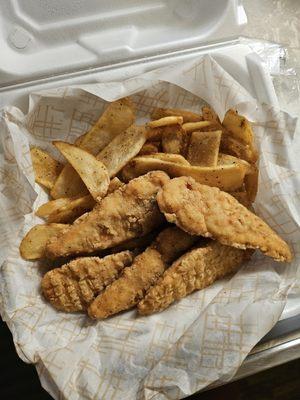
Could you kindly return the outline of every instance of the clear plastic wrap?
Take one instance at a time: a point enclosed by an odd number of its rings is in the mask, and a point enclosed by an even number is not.
[[[298,57],[297,49],[287,47],[277,43],[265,40],[259,40],[243,37],[240,41],[249,46],[259,57],[265,70],[270,74],[273,83],[280,108],[285,111],[294,116],[299,117],[300,113],[300,61]],[[292,317],[299,314],[299,308],[298,297],[300,293],[300,276],[294,285],[292,289],[289,293],[286,306],[280,319],[284,319]],[[300,125],[299,120],[295,130],[295,137],[294,146],[300,150]]]
[[[264,68],[268,71],[272,78],[272,79],[281,109],[286,111],[293,115],[298,116],[300,113],[300,65],[297,56],[297,50],[285,46],[277,43],[264,40],[258,40],[247,38],[241,38],[241,42],[248,45],[260,58]]]

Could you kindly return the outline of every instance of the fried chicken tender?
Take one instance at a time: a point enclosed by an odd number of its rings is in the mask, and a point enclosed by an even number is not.
[[[46,273],[42,280],[42,290],[45,297],[56,309],[69,312],[80,311],[85,309],[94,299],[98,293],[114,280],[115,280],[124,267],[128,267],[132,262],[133,256],[129,250],[123,252],[110,255],[103,258],[95,257],[84,257],[76,259],[59,268],[56,268]]]
[[[200,239],[196,236],[193,236],[174,226],[172,226],[165,229],[159,234],[154,242],[153,241],[152,247],[158,251],[161,255],[164,262],[168,264],[172,262],[185,251],[193,246]]]
[[[110,249],[110,251],[114,253],[116,252],[120,252],[125,250],[138,251],[142,249],[140,252],[150,245],[153,241],[157,235],[157,231],[153,231],[155,232],[151,232],[146,235],[131,239],[122,243],[121,244]]]
[[[171,267],[165,271],[163,275],[154,286],[151,287],[143,300],[138,303],[138,312],[143,315],[147,315],[164,310],[168,307],[175,301],[184,297],[196,290],[202,289],[210,285],[215,281],[236,270],[243,262],[249,258],[253,250],[242,250],[232,247],[226,246],[214,241],[209,241],[206,245],[195,248],[186,253],[173,263]]]
[[[161,232],[151,246],[135,258],[131,267],[125,268],[121,276],[115,281],[102,293],[92,302],[88,309],[88,313],[91,318],[98,319],[103,319],[119,312],[133,307],[142,299],[149,287],[153,285],[163,273],[170,263],[176,259],[181,254],[192,246],[198,239],[186,233],[175,227],[168,228]]]
[[[127,240],[137,237],[145,235],[161,225],[164,219],[157,206],[156,197],[158,190],[170,179],[165,173],[158,171],[154,171],[131,181],[104,198],[99,205],[98,205],[80,221],[75,224],[71,225],[69,229],[56,239],[50,240],[46,248],[48,258],[54,258],[76,254],[89,253],[99,250],[103,250],[117,245]]]
[[[250,248],[255,249],[259,249],[266,255],[271,257],[277,261],[285,261],[290,262],[292,259],[292,254],[290,249],[286,242],[279,237],[267,224],[237,201],[234,197],[216,188],[200,184],[190,177],[176,178],[165,184],[163,188],[158,194],[157,199],[160,209],[165,215],[167,220],[174,223],[183,230],[193,235],[200,235],[206,237],[210,237],[219,241],[220,243],[242,249]]]

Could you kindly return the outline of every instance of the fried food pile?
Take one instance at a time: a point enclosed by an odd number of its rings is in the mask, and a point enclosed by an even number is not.
[[[26,235],[20,244],[20,255],[27,260],[50,260],[61,265],[48,271],[41,280],[43,297],[58,310],[68,312],[85,312],[93,319],[103,319],[135,307],[142,316],[161,311],[193,292],[207,287],[217,280],[233,272],[250,259],[256,249],[279,262],[290,262],[293,257],[288,244],[252,211],[258,188],[258,155],[250,122],[234,110],[228,110],[222,123],[210,107],[203,107],[201,114],[187,110],[155,108],[146,124],[136,125],[135,106],[129,97],[109,104],[94,126],[72,144],[58,141],[52,143],[65,159],[65,164],[60,163],[42,149],[32,147],[31,154],[36,182],[44,187],[52,198],[36,210],[36,215],[45,220],[45,224],[36,225]]]

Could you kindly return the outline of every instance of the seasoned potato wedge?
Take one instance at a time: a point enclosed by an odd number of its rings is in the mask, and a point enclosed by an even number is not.
[[[100,161],[96,159],[96,157],[84,150],[71,144],[59,141],[53,142],[55,146],[63,155],[76,171],[86,186],[88,190],[92,196],[96,201],[100,201],[106,194],[109,186],[110,181],[107,169],[104,164]]]
[[[146,142],[143,146],[138,154],[141,155],[147,155],[159,152],[160,148],[160,143],[158,142]]]
[[[181,116],[183,119],[183,123],[190,122],[197,122],[203,120],[203,117],[199,114],[187,110],[181,109],[159,108],[155,108],[151,114],[151,120],[155,120],[170,116]]]
[[[137,155],[145,143],[147,139],[147,131],[144,126],[140,126],[132,125],[123,133],[114,138],[97,156],[97,160],[101,160],[108,170],[109,176],[113,176],[117,174],[127,163],[131,159]]]
[[[133,103],[130,98],[124,98],[117,101],[110,103],[95,125],[85,134],[81,136],[75,141],[75,145],[95,155],[99,153],[115,137],[126,130],[130,126],[135,122],[135,108]],[[55,199],[63,197],[73,197],[79,195],[83,195],[89,193],[77,172],[68,163],[62,170],[51,191],[51,196]]]
[[[218,161],[218,157],[222,132],[223,131],[216,131],[206,132],[196,131],[191,134],[190,143],[188,149],[187,159],[191,165],[196,165],[206,167],[213,167],[217,165]]]
[[[248,195],[249,200],[254,203],[258,190],[258,185],[259,171],[257,167],[253,165],[251,165],[251,169],[249,173],[246,175],[245,180],[245,188]]]
[[[56,236],[63,232],[68,226],[64,224],[48,224],[44,225],[37,225],[32,228],[26,235],[23,239],[20,245],[20,253],[23,259],[28,260],[36,260],[44,257],[45,248],[48,241],[51,237]]]
[[[61,184],[63,187],[65,191],[65,196],[67,196],[62,198],[74,198],[81,197],[88,194],[89,193],[86,187],[80,177],[70,164],[68,164],[63,172],[58,179],[56,183],[57,184]],[[122,186],[123,184],[119,179],[115,177],[116,178],[112,179],[109,185],[108,192],[106,193],[110,193],[112,189],[112,185],[115,185],[115,188]],[[67,176],[72,178],[72,185],[70,185],[66,186],[66,180]],[[65,170],[70,168],[74,171],[70,174],[70,171],[67,172],[66,177],[64,174]],[[55,199],[55,196],[51,196],[54,197]]]
[[[211,186],[215,186],[225,191],[235,191],[243,185],[244,179],[248,169],[243,163],[237,163],[225,165],[218,165],[215,167],[206,167],[190,166],[178,164],[172,162],[168,162],[149,157],[136,157],[128,163],[126,167],[122,171],[123,180],[127,181],[141,175],[153,170],[161,170],[167,173],[170,177],[189,176],[193,177],[197,182]]]
[[[95,206],[95,201],[91,195],[86,195],[81,197],[75,198],[63,198],[52,200],[40,206],[36,212],[36,215],[40,217],[45,219],[49,223],[51,222],[56,223],[72,223],[73,221],[84,213],[91,210]]]
[[[183,129],[181,125],[177,124],[177,125],[166,126],[162,131],[161,142],[163,151],[166,153],[181,154],[185,154],[189,138],[187,134]]]
[[[251,172],[252,168],[251,164],[244,160],[238,158],[231,155],[220,153],[219,152],[218,159],[218,165],[228,165],[237,164],[241,165],[245,168],[246,172],[246,174],[249,174]]]
[[[160,153],[154,153],[156,154],[146,155],[142,156],[144,157],[153,158],[168,162],[171,162],[184,165],[190,165],[190,164],[182,155],[178,154]]]
[[[44,219],[48,222],[65,223],[71,223],[78,218],[83,214],[90,210],[94,207],[96,203],[92,196],[90,194],[83,196],[79,197],[67,198],[63,198],[52,200],[40,206],[36,212],[36,215]],[[111,193],[124,185],[125,184],[116,177],[110,181],[107,194]]]
[[[55,182],[53,187],[50,193],[53,199],[68,197],[74,197],[80,195],[84,195],[89,193],[87,188],[82,180],[74,168],[68,163],[63,169]]]
[[[30,151],[31,152],[31,156],[35,177],[35,181],[40,184],[49,189],[52,189],[56,180],[60,173],[63,168],[63,164],[54,159],[46,152],[34,146]]]
[[[238,114],[236,110],[231,109],[226,112],[223,122],[223,125],[227,131],[229,131],[232,137],[240,142],[245,144],[252,145],[253,143],[253,137],[254,137],[251,125],[249,121],[244,117]]]
[[[218,116],[212,108],[208,106],[203,106],[202,109],[203,119],[211,122],[211,126],[209,126],[214,128],[212,129],[218,130],[222,130],[222,132],[224,128],[222,125]]]
[[[114,137],[125,131],[128,127],[134,123],[135,119],[135,108],[131,99],[127,97],[108,104],[106,109],[92,128],[85,134],[81,136],[75,141],[75,145],[82,148],[95,155],[99,153],[102,149],[108,145]]]
[[[156,128],[170,125],[181,124],[183,123],[183,117],[179,116],[166,116],[168,117],[164,117],[157,120],[149,121],[146,125],[150,128]]]
[[[187,132],[192,132],[197,131],[208,127],[212,124],[211,123],[210,121],[201,121],[197,122],[192,122],[184,123],[182,126],[183,129]]]
[[[254,142],[254,135],[252,130],[251,123],[244,117],[240,115],[234,110],[230,109],[226,114],[224,118],[223,125],[225,129],[225,133],[222,139],[222,147],[226,150],[231,154],[235,155],[238,157],[242,158],[251,163],[255,163],[258,158],[258,154]]]
[[[208,130],[214,127],[219,130],[222,130],[221,146],[221,150],[226,153],[230,154],[249,162],[250,163],[255,163],[259,157],[252,140],[247,144],[245,140],[242,141],[238,138],[243,135],[240,131],[237,135],[235,131],[242,128],[233,128],[234,132],[230,131],[234,119],[235,123],[241,122],[239,119],[240,115],[236,117],[236,113],[231,110],[226,115],[224,120],[226,125],[222,125],[217,115],[211,107],[203,107],[202,110],[204,119],[211,121],[212,125]],[[249,123],[247,120],[246,127],[248,132],[245,136],[249,138],[253,138],[253,134],[249,133]]]
[[[233,138],[227,134],[223,134],[222,137],[221,143],[221,147],[222,151],[235,156],[248,162],[252,164],[254,164],[258,159],[258,154],[255,148],[247,144],[242,143],[236,139]]]

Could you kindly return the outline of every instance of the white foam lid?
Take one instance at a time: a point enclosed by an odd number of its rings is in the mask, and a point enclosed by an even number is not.
[[[246,17],[240,0],[72,0],[6,0],[0,2],[0,85],[26,80],[32,80],[40,77],[72,72],[165,53],[224,40],[237,36],[246,22]]]

